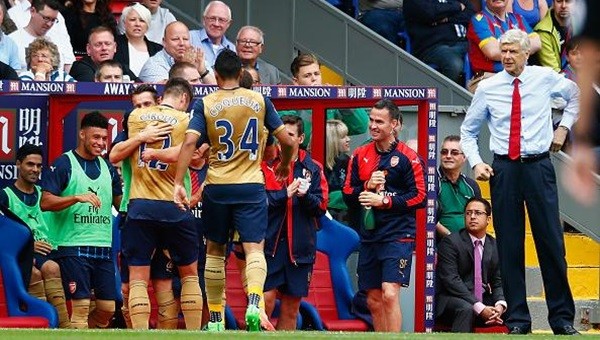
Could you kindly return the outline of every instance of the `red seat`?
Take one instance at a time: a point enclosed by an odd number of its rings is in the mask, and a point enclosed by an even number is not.
[[[8,313],[8,309],[6,299],[2,274],[0,269],[0,328],[49,328],[49,322],[47,318],[41,317],[32,316],[20,317],[10,317]]]
[[[239,329],[245,329],[245,313],[247,306],[247,296],[244,291],[240,272],[237,267],[234,253],[232,252],[227,260],[226,267],[226,290],[227,304],[233,313]]]

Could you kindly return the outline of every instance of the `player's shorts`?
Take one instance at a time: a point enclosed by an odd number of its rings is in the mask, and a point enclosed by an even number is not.
[[[141,266],[147,266],[151,264],[151,258],[155,249],[162,249],[163,245],[168,249],[173,263],[178,266],[188,265],[198,260],[199,245],[196,227],[193,215],[187,213],[185,218],[177,222],[169,222],[149,220],[134,219],[128,218],[126,229],[126,238],[123,245],[123,253],[127,259],[128,265]]]
[[[313,268],[313,264],[296,264],[291,263],[289,258],[287,240],[283,239],[278,242],[275,256],[266,256],[267,266],[267,276],[264,287],[265,292],[276,288],[281,293],[289,296],[298,297],[307,297]]]
[[[166,256],[163,250],[157,249],[152,257],[150,268],[150,279],[154,280],[157,279],[172,279],[176,273],[176,269],[173,264],[171,260]],[[120,274],[122,283],[129,283],[129,272],[128,263],[126,258],[122,252],[119,256],[120,266]]]
[[[376,243],[361,243],[359,251],[358,269],[357,267],[359,289],[363,290],[376,289],[381,289],[383,282],[398,283],[403,287],[408,287],[410,281],[410,277],[412,261],[412,256],[414,248],[414,240],[409,239],[390,242]]]
[[[91,298],[91,290],[94,289],[94,294],[97,299],[108,300],[116,300],[116,290],[115,267],[112,259],[105,257],[99,257],[95,258],[91,257],[75,256],[60,256],[56,260],[60,267],[64,291],[67,299],[84,299]],[[108,249],[109,252],[111,248],[92,247],[87,248]],[[78,247],[68,247],[72,249]]]
[[[252,242],[257,243],[263,241],[266,233],[267,223],[267,207],[266,200],[258,203],[236,203],[229,204],[216,202],[211,200],[210,196],[204,194],[203,199],[203,205],[202,220],[211,222],[204,223],[204,227],[206,238],[211,241],[220,244],[227,244],[230,234],[230,227],[239,232],[240,242]]]
[[[51,252],[51,253],[47,255],[43,255],[38,253],[34,253],[34,267],[39,270],[40,270],[47,261],[52,261],[54,260],[53,256],[53,252]]]

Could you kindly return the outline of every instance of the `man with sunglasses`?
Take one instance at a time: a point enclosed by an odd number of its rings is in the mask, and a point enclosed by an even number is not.
[[[60,4],[57,0],[32,0],[30,10],[31,15],[27,25],[8,35],[17,45],[19,49],[19,55],[21,63],[21,69],[26,70],[27,66],[25,55],[25,50],[36,38],[43,37],[56,44],[60,53],[60,66],[67,74],[75,60],[75,58],[70,40],[67,36],[56,34],[51,34],[51,30],[54,25],[60,21],[58,20]]]
[[[443,239],[438,248],[438,264],[436,268],[436,319],[450,325],[452,332],[472,332],[474,325],[491,325],[504,323],[501,318],[507,306],[504,300],[496,242],[494,238],[486,232],[491,219],[491,205],[487,200],[475,197],[467,201],[465,208],[461,214],[465,225],[464,229]]]
[[[236,47],[225,35],[232,22],[231,10],[228,5],[221,1],[210,1],[206,7],[203,14],[203,28],[200,30],[192,30],[190,33],[191,45],[198,48],[202,48],[204,52],[204,57],[206,62],[210,67],[214,66],[218,54],[225,49],[236,51]]]
[[[452,233],[457,232],[465,227],[465,222],[463,214],[467,201],[474,197],[481,197],[481,192],[477,182],[463,174],[461,170],[466,160],[466,158],[460,146],[460,137],[456,135],[449,135],[443,140],[440,157],[440,165],[438,171],[439,180],[438,203],[438,221],[436,226],[437,234],[439,239]]]

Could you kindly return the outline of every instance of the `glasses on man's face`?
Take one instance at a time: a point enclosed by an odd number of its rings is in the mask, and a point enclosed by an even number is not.
[[[444,156],[449,154],[453,156],[457,156],[464,153],[459,150],[455,149],[450,150],[448,149],[442,149],[440,152],[440,154]]]
[[[229,23],[230,20],[228,19],[215,16],[207,16],[209,17],[204,17],[205,20],[210,23],[220,23],[225,24]]]
[[[45,23],[50,23],[54,24],[59,22],[58,18],[49,17],[42,14],[38,12],[38,13],[42,19],[43,19]]]
[[[488,214],[484,211],[474,210],[468,210],[466,211],[465,212],[465,216],[469,217],[473,215],[473,213],[476,217],[480,217]]]
[[[255,47],[261,44],[263,42],[246,39],[244,40],[241,39],[238,39],[236,40],[237,44],[242,45],[248,46]]]
[[[97,42],[92,44],[93,47],[98,49],[104,47],[111,47],[116,43],[108,41],[103,41],[105,42]]]

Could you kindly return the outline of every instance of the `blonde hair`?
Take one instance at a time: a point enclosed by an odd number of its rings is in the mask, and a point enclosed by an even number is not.
[[[151,13],[149,9],[143,5],[139,3],[135,3],[131,5],[124,8],[121,15],[119,19],[121,24],[124,25],[131,11],[135,11],[140,17],[142,21],[146,23],[149,31],[151,23],[152,18],[151,17]]]
[[[345,152],[341,150],[340,144],[340,140],[348,135],[348,127],[340,120],[332,119],[327,121],[326,130],[326,167],[331,170],[332,170],[335,164],[336,157]]]
[[[58,70],[60,59],[59,51],[56,44],[42,37],[37,38],[32,42],[29,45],[26,49],[26,63],[29,70],[31,67],[31,56],[37,52],[41,50],[47,49],[51,55],[51,64],[54,71]]]

